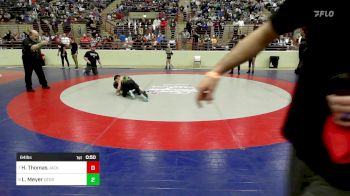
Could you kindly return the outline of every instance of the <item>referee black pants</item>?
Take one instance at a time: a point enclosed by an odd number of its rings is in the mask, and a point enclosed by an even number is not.
[[[32,89],[32,76],[33,70],[34,70],[39,80],[40,84],[44,87],[48,86],[46,78],[41,65],[39,65],[39,63],[32,62],[28,62],[24,61],[25,78],[26,88],[28,90]]]

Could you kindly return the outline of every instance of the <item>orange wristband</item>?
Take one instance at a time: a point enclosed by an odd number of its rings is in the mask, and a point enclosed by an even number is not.
[[[211,78],[218,79],[221,77],[219,73],[214,71],[209,71],[208,73],[207,71],[205,75]]]

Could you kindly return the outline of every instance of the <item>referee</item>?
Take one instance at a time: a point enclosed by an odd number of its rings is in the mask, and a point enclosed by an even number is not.
[[[39,33],[35,30],[31,30],[29,34],[22,44],[23,47],[22,52],[22,57],[25,73],[25,78],[26,88],[27,92],[35,92],[32,88],[32,80],[31,78],[33,70],[34,70],[36,74],[43,89],[48,89],[50,88],[47,83],[42,67],[42,59],[40,50],[43,46],[48,44],[48,42],[47,41],[43,41],[39,43],[38,42]]]

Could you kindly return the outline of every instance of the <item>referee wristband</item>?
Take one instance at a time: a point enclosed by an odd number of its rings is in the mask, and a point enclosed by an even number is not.
[[[214,71],[209,71],[208,73],[207,71],[205,75],[211,78],[215,79],[219,79],[221,77],[219,73]]]

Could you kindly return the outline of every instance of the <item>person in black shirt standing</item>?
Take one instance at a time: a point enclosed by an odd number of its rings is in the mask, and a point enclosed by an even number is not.
[[[237,68],[237,74],[240,75],[240,64],[236,66]],[[234,68],[232,68],[230,72],[229,73],[229,74],[233,74],[234,72]],[[244,39],[245,35],[241,35],[240,40]],[[249,68],[250,68],[250,67],[249,66]]]
[[[337,126],[350,130],[350,123],[341,117],[350,113],[350,96],[344,95],[329,95],[327,87],[333,77],[343,73],[350,73],[350,68],[347,58],[340,58],[348,55],[348,51],[342,47],[350,44],[348,39],[342,39],[345,31],[339,27],[346,23],[348,13],[347,6],[344,6],[343,1],[311,0],[306,1],[298,0],[286,0],[280,7],[278,11],[272,15],[271,19],[245,38],[216,64],[215,68],[208,72],[198,87],[197,102],[200,106],[200,101],[212,101],[213,93],[221,76],[228,70],[248,60],[254,56],[280,35],[290,32],[298,28],[306,27],[308,31],[306,37],[308,48],[303,57],[303,68],[299,75],[292,101],[283,129],[284,136],[290,141],[293,147],[290,166],[289,195],[341,196],[350,195],[350,162],[338,163],[330,156],[324,141],[324,124],[330,115],[333,119],[333,123]],[[329,37],[333,39],[325,39]]]
[[[40,49],[49,43],[45,40],[39,43],[38,42],[39,33],[35,30],[31,30],[27,38],[24,39],[22,43],[23,48],[22,51],[22,59],[24,67],[25,73],[25,78],[26,88],[27,92],[35,92],[32,88],[32,78],[31,80],[33,70],[34,70],[36,74],[43,89],[49,89],[50,87],[48,86],[46,78],[42,68],[42,59]]]
[[[255,64],[256,56],[255,56],[251,58],[250,57],[248,65],[248,69],[247,73],[250,74],[250,73],[254,74],[254,70]]]
[[[67,67],[70,68],[70,67],[67,55],[67,50],[66,52],[67,46],[65,44],[61,43],[58,47],[58,52],[57,56],[59,56],[60,54],[62,66],[62,69],[64,69],[64,59],[65,59],[67,63]]]
[[[78,52],[78,46],[74,39],[74,37],[71,41],[70,46],[71,44],[71,54],[73,59],[75,63],[75,69],[78,69],[79,66],[77,58]]]
[[[87,63],[86,70],[85,68],[84,74],[89,75],[91,70],[93,70],[92,71],[94,75],[98,75],[98,73],[96,61],[98,61],[100,65],[101,68],[102,66],[102,65],[100,61],[100,58],[98,54],[95,50],[96,50],[96,48],[95,46],[91,46],[91,50],[86,52],[84,56],[84,58]]]
[[[307,49],[307,43],[305,37],[303,36],[300,41],[298,51],[299,51],[298,56],[299,54],[299,62],[297,68],[296,67],[295,72],[298,76],[299,75],[301,71],[303,66],[304,54],[306,53]],[[307,30],[308,29],[304,28],[302,29],[301,30],[302,34],[306,35],[307,31]]]

